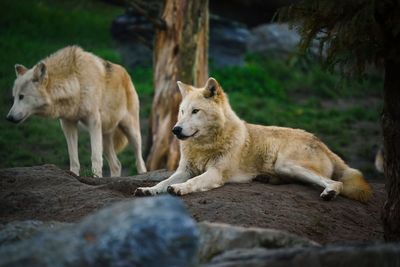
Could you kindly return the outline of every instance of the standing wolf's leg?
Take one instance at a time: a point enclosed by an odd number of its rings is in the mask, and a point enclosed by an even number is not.
[[[144,173],[147,171],[142,155],[141,139],[140,128],[132,128],[132,137],[128,138],[130,139],[130,143],[133,144],[134,151],[136,159],[136,166],[138,173]]]
[[[178,184],[174,184],[168,187],[168,192],[177,195],[184,195],[189,193],[203,191],[207,191],[216,188],[221,187],[224,183],[223,177],[220,171],[215,168],[209,168],[206,172],[187,181],[183,183]]]
[[[139,122],[135,122],[135,121],[132,117],[128,116],[121,121],[119,125],[121,129],[127,137],[134,150],[136,159],[136,166],[138,173],[144,173],[146,172],[146,168],[142,155],[141,139],[140,128]]]
[[[301,166],[301,164],[297,162],[287,161],[286,162],[282,161],[277,161],[275,164],[275,170],[277,174],[287,177],[299,180],[304,182],[318,185],[324,188],[324,190],[320,196],[325,200],[330,200],[336,197],[341,191],[343,187],[343,183],[326,178],[317,174],[313,171]]]
[[[151,195],[156,195],[158,194],[167,192],[167,188],[171,185],[179,183],[186,181],[190,178],[190,173],[186,171],[177,169],[178,170],[167,179],[162,181],[156,185],[152,187],[141,187],[137,188],[134,194],[134,195],[138,196]]]
[[[79,176],[80,166],[78,154],[78,135],[77,122],[63,119],[60,119],[61,126],[65,137],[67,142],[68,151],[70,164],[70,171]]]
[[[102,134],[102,128],[100,114],[95,114],[95,115],[89,118],[88,119],[88,128],[90,136],[91,146],[91,152],[92,170],[95,176],[100,177],[102,177],[102,170],[103,162],[102,155],[103,151]]]
[[[108,162],[110,170],[110,173],[111,177],[117,177],[121,176],[121,164],[117,157],[114,147],[113,138],[113,133],[109,133],[111,134],[107,134],[103,135],[104,154]]]

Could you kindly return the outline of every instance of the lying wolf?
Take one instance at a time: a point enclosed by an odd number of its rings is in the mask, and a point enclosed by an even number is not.
[[[143,187],[136,190],[135,195],[154,195],[168,191],[173,194],[180,195],[221,187],[225,182],[248,182],[257,176],[269,177],[271,183],[294,180],[317,185],[324,189],[320,196],[325,200],[330,200],[341,194],[349,198],[364,202],[368,201],[372,194],[371,188],[358,170],[351,168],[344,163],[342,159],[332,152],[315,136],[302,130],[271,126],[265,126],[250,124],[241,120],[231,108],[227,98],[218,82],[211,77],[203,89],[177,82],[183,98],[180,107],[178,121],[173,129],[173,133],[180,139],[181,158],[176,172],[169,178],[152,187]]]
[[[56,52],[29,69],[21,65],[14,65],[17,77],[14,84],[13,91],[14,103],[7,116],[8,120],[15,123],[21,123],[31,115],[35,114],[46,117],[59,118],[67,142],[70,164],[70,170],[79,176],[80,166],[78,155],[78,121],[86,126],[90,134],[92,157],[92,170],[95,176],[102,177],[102,156],[104,147],[104,154],[109,163],[111,176],[121,176],[121,165],[115,153],[124,148],[128,139],[134,149],[136,156],[136,164],[139,174],[147,171],[141,154],[141,139],[139,117],[139,100],[129,75],[123,67],[104,60],[75,46],[70,46]]]

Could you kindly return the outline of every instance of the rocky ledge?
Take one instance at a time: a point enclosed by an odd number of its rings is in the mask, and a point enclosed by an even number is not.
[[[319,189],[311,186],[298,184],[272,185],[256,181],[248,184],[228,184],[218,189],[189,195],[181,197],[193,218],[197,221],[204,221],[224,223],[245,227],[271,228],[285,231],[302,236],[321,243],[327,243],[347,241],[374,241],[381,240],[383,231],[381,226],[380,215],[385,195],[383,184],[373,183],[374,195],[369,204],[363,204],[341,197],[329,202],[324,201],[319,198]],[[133,199],[132,193],[139,186],[151,185],[169,176],[172,173],[165,171],[158,171],[136,176],[115,178],[93,178],[77,177],[52,165],[46,165],[37,167],[15,168],[0,170],[0,223],[5,223],[17,220],[35,220],[46,221],[75,222],[92,212],[116,202]]]
[[[329,202],[320,201],[318,189],[310,186],[295,184],[275,186],[259,182],[247,184],[228,184],[221,188],[178,198],[167,195],[135,199],[132,194],[138,186],[148,186],[168,177],[171,173],[164,170],[131,177],[103,178],[77,177],[52,165],[6,169],[0,170],[0,266],[200,266],[218,267],[241,266],[353,266],[357,264],[372,266],[398,266],[400,262],[400,244],[382,244],[382,230],[379,217],[385,194],[383,184],[373,184],[374,196],[368,204],[363,204],[341,197]]]

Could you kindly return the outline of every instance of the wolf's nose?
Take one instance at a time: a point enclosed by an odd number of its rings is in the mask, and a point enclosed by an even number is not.
[[[19,121],[15,119],[12,115],[7,115],[6,118],[8,121],[15,123],[19,122]]]
[[[178,135],[180,135],[182,131],[182,127],[176,126],[172,129],[173,134]]]
[[[14,118],[10,115],[7,115],[6,118],[8,121],[13,122],[14,122]]]

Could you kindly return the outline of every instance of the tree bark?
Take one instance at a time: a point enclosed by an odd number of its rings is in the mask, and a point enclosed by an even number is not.
[[[155,95],[153,101],[150,122],[150,135],[148,146],[149,155],[147,159],[148,170],[153,170],[164,168],[171,170],[176,169],[180,157],[178,140],[172,135],[171,130],[176,122],[181,98],[176,82],[180,80],[185,83],[201,86],[205,83],[208,75],[208,26],[209,22],[208,7],[208,0],[165,0],[162,14],[162,18],[165,22],[166,26],[165,30],[157,29],[154,50],[154,77]]]
[[[382,216],[384,229],[384,237],[386,241],[400,241],[400,59],[388,58],[385,61],[384,103],[382,119],[382,124],[385,152],[385,158],[384,169],[386,180],[387,201],[385,203]]]

